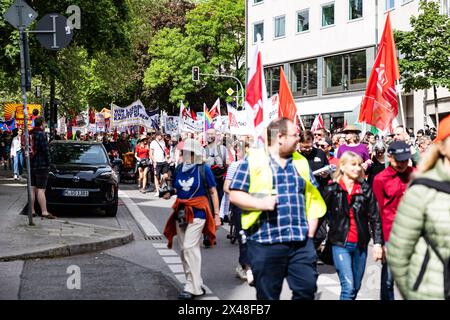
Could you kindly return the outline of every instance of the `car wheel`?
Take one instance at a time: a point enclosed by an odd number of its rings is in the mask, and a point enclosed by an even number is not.
[[[117,215],[118,207],[118,200],[116,200],[113,205],[110,206],[105,209],[106,216],[111,217],[115,217]]]

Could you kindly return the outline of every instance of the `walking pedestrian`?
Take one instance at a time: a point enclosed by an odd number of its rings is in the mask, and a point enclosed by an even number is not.
[[[23,131],[20,127],[13,130],[12,141],[11,145],[10,154],[13,164],[13,168],[14,180],[20,180],[23,173],[24,163],[24,147],[23,149],[24,142]]]
[[[348,150],[340,156],[339,170],[334,174],[334,182],[325,188],[324,197],[328,210],[328,216],[330,223],[330,228],[328,234],[328,240],[332,245],[333,260],[338,274],[341,285],[340,300],[352,300],[356,299],[365,271],[368,247],[371,235],[369,228],[369,222],[373,235],[373,257],[375,261],[381,260],[383,256],[383,239],[381,222],[376,199],[368,183],[364,181],[363,159],[357,154]]]
[[[148,145],[148,138],[146,135],[142,135],[135,149],[135,157],[137,161],[137,169],[139,174],[138,183],[138,188],[141,193],[146,193],[147,179],[148,172],[150,163],[149,164],[150,151]]]
[[[283,117],[271,122],[267,129],[268,155],[264,149],[250,149],[248,155],[239,166],[229,188],[231,202],[243,210],[241,223],[247,238],[248,255],[255,281],[257,299],[279,300],[283,282],[285,277],[293,294],[292,299],[313,300],[317,287],[316,283],[318,274],[316,268],[317,257],[312,239],[317,228],[318,218],[324,215],[326,211],[325,204],[317,188],[318,186],[306,159],[296,151],[299,135],[293,122]]]
[[[209,166],[203,163],[203,149],[200,143],[192,139],[188,139],[184,141],[183,150],[183,156],[184,162],[176,168],[174,186],[177,192],[177,198],[172,207],[173,211],[167,222],[164,230],[164,234],[168,240],[168,248],[172,247],[173,238],[176,234],[181,253],[181,258],[186,278],[186,283],[183,291],[179,294],[178,299],[185,300],[191,300],[196,297],[204,295],[203,280],[201,274],[201,257],[200,244],[202,233],[208,236],[212,241],[211,247],[214,243],[216,236],[216,227],[220,226],[219,207],[219,203],[215,183],[214,176]]]
[[[354,125],[349,125],[342,131],[346,134],[345,136],[346,144],[339,147],[337,154],[337,158],[339,158],[347,151],[351,151],[359,155],[363,160],[362,166],[365,171],[371,164],[368,146],[360,143],[360,138],[359,134],[362,132]]]
[[[373,148],[373,153],[371,156],[372,165],[370,166],[366,172],[367,174],[367,179],[368,182],[372,187],[375,176],[384,170],[385,170],[386,166],[385,164],[386,162],[386,155],[385,157],[386,150],[386,146],[382,140],[378,140],[375,144]]]
[[[35,126],[31,132],[32,138],[34,145],[33,155],[30,160],[32,195],[31,193],[32,199],[31,207],[33,216],[36,216],[35,209],[35,199],[37,198],[41,211],[42,219],[54,219],[57,217],[48,212],[45,193],[49,174],[50,162],[50,158],[49,145],[44,130],[45,122],[43,117],[39,116],[34,120]]]
[[[387,260],[395,281],[403,298],[408,300],[439,299],[450,299],[449,259],[450,255],[450,216],[449,212],[450,196],[450,116],[446,116],[440,123],[435,143],[421,161],[415,178],[411,183],[399,205],[387,249]]]
[[[387,247],[389,238],[399,203],[404,194],[414,169],[408,165],[411,155],[410,146],[401,141],[391,143],[388,149],[388,158],[391,165],[375,176],[373,183],[373,191],[377,200],[381,218],[383,231],[383,238]],[[394,300],[394,283],[391,272],[384,258],[382,262],[381,285],[380,300]]]
[[[150,143],[150,158],[153,162],[155,175],[154,179],[155,183],[155,197],[159,197],[160,193],[160,187],[163,188],[168,181],[170,177],[170,169],[169,164],[167,161],[166,146],[161,132],[156,132],[155,136],[155,140]]]

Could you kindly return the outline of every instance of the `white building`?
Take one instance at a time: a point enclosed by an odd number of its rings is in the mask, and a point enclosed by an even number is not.
[[[283,66],[299,110],[304,117],[305,125],[309,127],[315,114],[322,113],[327,128],[335,128],[343,125],[345,120],[352,124],[357,120],[360,105],[376,54],[375,50],[383,31],[387,13],[390,12],[393,30],[411,30],[409,23],[410,16],[419,14],[419,0],[247,0],[247,31],[248,51],[252,53],[258,32],[262,35],[261,51],[265,72],[268,94],[270,96],[278,92],[279,80],[279,67]],[[412,93],[403,93],[403,103],[407,125],[414,128],[415,132],[426,124],[435,126],[435,112],[432,90],[423,90]],[[440,119],[450,113],[450,93],[444,89],[438,89]],[[450,0],[440,0],[443,12],[449,13]],[[401,115],[399,111],[398,119],[401,124]]]

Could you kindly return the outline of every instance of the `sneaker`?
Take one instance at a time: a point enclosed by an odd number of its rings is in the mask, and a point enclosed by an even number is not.
[[[250,268],[246,271],[246,275],[247,281],[250,286],[254,286],[255,284],[255,282],[253,274]]]
[[[14,174],[14,180],[18,180],[18,175]]]
[[[159,191],[155,192],[154,197],[159,197],[159,192],[157,192]]]
[[[236,276],[241,279],[243,280],[247,280],[247,274],[245,270],[244,270],[240,264],[238,264],[238,267],[237,265],[235,272],[236,270]]]

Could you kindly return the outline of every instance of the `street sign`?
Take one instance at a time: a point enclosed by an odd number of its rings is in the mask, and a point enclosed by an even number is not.
[[[16,0],[3,16],[5,20],[9,22],[13,26],[18,29],[21,27],[26,28],[37,18],[38,14],[23,0]]]
[[[229,96],[233,95],[234,91],[232,88],[230,88],[226,91]]]
[[[50,50],[59,50],[67,46],[71,41],[73,37],[73,33],[71,29],[67,24],[67,18],[59,14],[53,13],[44,16],[37,24],[36,29],[32,32],[37,34],[36,36],[41,45]]]

